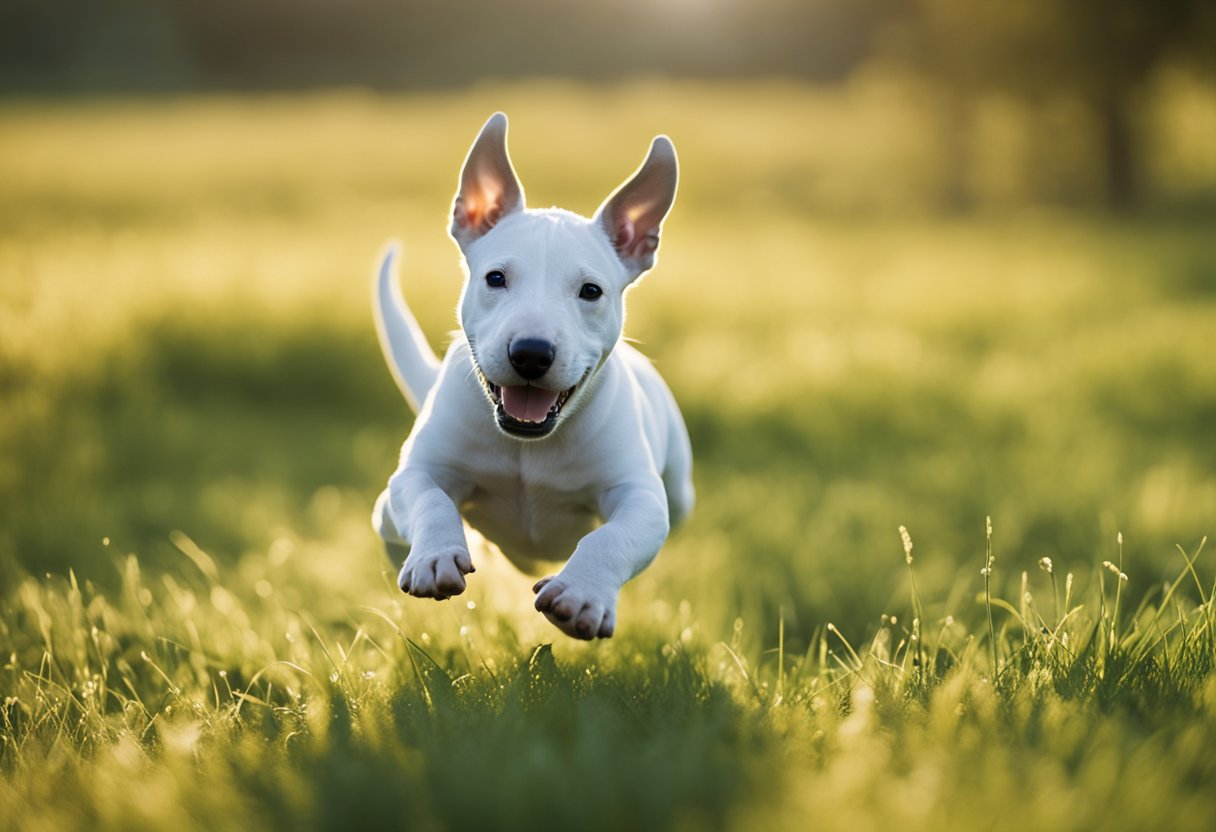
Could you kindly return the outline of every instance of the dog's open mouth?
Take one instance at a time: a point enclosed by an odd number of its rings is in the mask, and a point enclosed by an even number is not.
[[[499,386],[490,381],[478,371],[479,377],[491,400],[495,405],[495,414],[498,426],[507,433],[528,437],[546,436],[555,427],[563,407],[577,388],[578,384],[563,391],[555,391],[531,385]]]

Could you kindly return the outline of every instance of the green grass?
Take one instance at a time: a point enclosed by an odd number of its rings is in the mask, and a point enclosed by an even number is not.
[[[420,827],[870,829],[1211,829],[1216,822],[1216,634],[1209,535],[1216,492],[1216,364],[1209,359],[1216,316],[1216,226],[1209,217],[1117,219],[1010,207],[948,221],[925,212],[936,159],[924,115],[880,84],[828,92],[768,83],[591,88],[539,83],[397,99],[358,95],[0,104],[0,828]],[[530,608],[530,582],[482,545],[469,595],[441,605],[401,597],[366,519],[411,420],[378,356],[367,303],[372,258],[389,235],[405,239],[404,290],[437,345],[452,326],[459,268],[442,222],[459,163],[477,125],[497,107],[512,115],[512,152],[531,201],[588,211],[637,164],[653,132],[673,135],[685,172],[659,269],[631,294],[628,332],[659,365],[687,415],[697,457],[698,510],[651,568],[624,590],[618,638],[594,646],[566,641]],[[1209,168],[1177,169],[1185,155],[1154,162],[1199,189]],[[907,563],[898,527],[916,543]]]
[[[574,823],[593,829],[693,827],[829,828],[910,826],[916,828],[1209,828],[1216,817],[1210,786],[1216,773],[1216,614],[1189,557],[1162,599],[1119,614],[1116,592],[1056,606],[1044,574],[1018,603],[996,599],[998,671],[993,674],[983,631],[952,620],[884,620],[870,641],[854,646],[831,624],[801,653],[754,649],[741,621],[724,640],[700,627],[694,607],[657,608],[613,644],[540,643],[512,601],[498,609],[490,600],[422,610],[382,589],[380,607],[358,606],[358,594],[334,589],[301,563],[305,553],[283,546],[228,573],[183,536],[175,536],[187,568],[155,578],[142,574],[134,555],[125,560],[121,589],[108,595],[71,577],[22,581],[7,601],[0,632],[13,651],[3,669],[0,808],[13,828],[66,828],[261,825],[555,828]],[[1180,601],[1186,588],[1206,600],[1199,606]]]

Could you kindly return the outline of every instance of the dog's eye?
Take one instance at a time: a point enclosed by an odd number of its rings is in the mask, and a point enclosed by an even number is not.
[[[504,273],[499,270],[494,270],[489,272],[485,276],[485,280],[487,285],[492,288],[505,288],[506,280]]]
[[[586,283],[582,285],[579,294],[579,298],[588,301],[594,301],[600,298],[603,293],[602,289],[598,285],[591,283]]]

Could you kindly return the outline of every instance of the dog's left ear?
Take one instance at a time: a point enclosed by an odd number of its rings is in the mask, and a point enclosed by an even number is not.
[[[661,225],[675,199],[678,176],[678,165],[674,147],[668,137],[660,135],[653,140],[646,159],[632,177],[609,196],[597,211],[595,218],[607,235],[632,280],[653,267],[659,242]]]
[[[462,169],[458,191],[453,204],[451,235],[462,249],[486,234],[503,216],[524,208],[524,193],[512,166],[506,147],[507,117],[498,111],[489,118],[471,147]]]

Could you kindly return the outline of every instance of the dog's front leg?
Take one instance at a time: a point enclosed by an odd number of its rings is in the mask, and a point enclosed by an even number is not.
[[[465,575],[475,571],[468,548],[461,519],[451,496],[441,488],[427,471],[405,467],[398,471],[390,480],[388,489],[391,518],[399,534],[410,546],[410,551],[399,573],[398,583],[402,591],[418,597],[427,597],[443,600],[462,592],[466,589]]]
[[[559,574],[541,580],[533,587],[536,594],[535,607],[566,634],[581,639],[612,637],[615,627],[617,597],[623,584],[640,572],[654,559],[668,535],[669,525],[667,502],[660,484],[641,486],[622,486],[605,493],[601,499],[601,513],[608,521],[580,541],[574,553]]]

